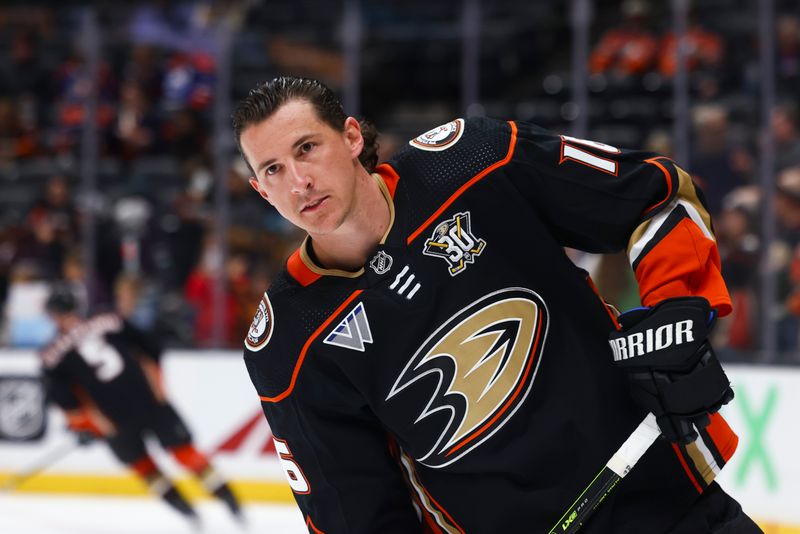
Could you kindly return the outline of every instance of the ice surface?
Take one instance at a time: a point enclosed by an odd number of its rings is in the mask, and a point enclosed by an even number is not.
[[[0,533],[5,534],[190,534],[194,532],[205,534],[298,534],[307,532],[301,514],[296,506],[288,505],[244,504],[244,510],[248,521],[246,527],[241,527],[236,523],[223,505],[215,501],[203,500],[195,503],[202,520],[202,529],[196,530],[181,516],[156,498],[140,497],[113,497],[18,494],[0,494]]]

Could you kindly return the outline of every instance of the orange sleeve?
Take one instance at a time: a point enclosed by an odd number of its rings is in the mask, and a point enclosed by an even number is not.
[[[711,218],[694,182],[688,173],[667,159],[657,160],[648,160],[660,170],[668,181],[674,180],[676,195],[665,205],[660,205],[657,213],[652,213],[634,232],[629,243],[629,257],[638,283],[642,305],[652,306],[668,298],[684,296],[700,296],[706,298],[722,317],[732,312],[732,301],[722,276],[720,258],[713,232]]]
[[[639,263],[635,271],[635,275],[638,282],[642,304],[650,307],[665,299],[680,296],[704,296],[722,317],[730,313],[732,309],[731,299],[722,277],[720,257],[715,243],[706,237],[698,227],[689,219],[684,219],[658,242]]]

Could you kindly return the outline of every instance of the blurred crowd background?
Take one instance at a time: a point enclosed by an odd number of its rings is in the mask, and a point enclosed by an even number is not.
[[[800,364],[800,100],[800,10],[796,1],[688,0],[455,1],[387,0],[256,0],[72,4],[3,2],[0,16],[0,347],[38,347],[53,334],[41,306],[52,281],[67,280],[80,292],[88,310],[115,309],[174,348],[239,347],[261,294],[301,238],[248,186],[246,169],[235,150],[228,123],[232,106],[257,84],[281,73],[319,77],[341,95],[348,113],[369,119],[379,127],[382,158],[386,158],[409,138],[458,116],[483,115],[534,122],[546,128],[626,148],[645,148],[673,157],[702,185],[713,216],[726,279],[735,302],[735,313],[716,328],[717,346],[725,360]],[[599,257],[570,251],[576,261],[589,267],[607,299],[624,309],[638,304],[637,288],[624,253]]]

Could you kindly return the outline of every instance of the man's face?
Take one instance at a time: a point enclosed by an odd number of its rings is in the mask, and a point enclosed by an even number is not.
[[[270,117],[245,129],[240,140],[243,152],[255,174],[250,180],[251,186],[264,198],[273,205],[282,216],[314,237],[329,234],[340,227],[354,208],[356,179],[359,166],[357,158],[364,143],[358,123],[353,117],[346,120],[343,133],[338,131],[319,119],[312,105],[306,100],[293,100],[281,106]]]
[[[58,332],[63,333],[68,332],[74,324],[80,320],[77,314],[69,312],[58,312],[48,311],[47,314],[55,325]]]

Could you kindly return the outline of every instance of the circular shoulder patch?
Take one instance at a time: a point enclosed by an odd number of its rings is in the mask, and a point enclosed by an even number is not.
[[[419,149],[429,151],[439,151],[447,149],[456,143],[461,137],[464,131],[464,120],[459,118],[453,121],[433,129],[409,141],[410,145]]]
[[[245,340],[246,347],[252,350],[259,350],[269,342],[274,328],[274,314],[266,291],[261,299],[256,313]]]

